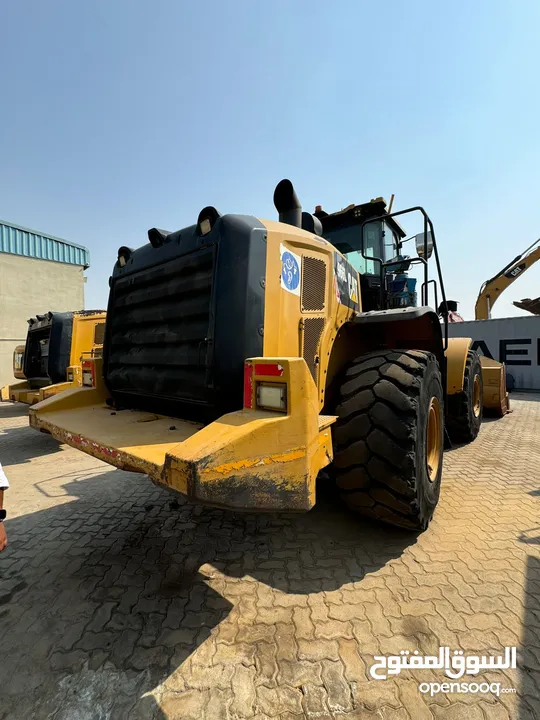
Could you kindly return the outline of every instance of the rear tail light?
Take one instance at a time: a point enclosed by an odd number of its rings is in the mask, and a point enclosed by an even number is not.
[[[262,383],[263,382],[257,384],[256,401],[258,408],[287,412],[287,386],[284,384],[276,384]]]
[[[278,363],[254,363],[247,361],[244,366],[244,409],[253,409],[253,408],[283,412],[287,413],[287,384],[282,382],[272,382],[273,379],[282,378],[285,369]],[[265,381],[267,377],[271,381]]]
[[[82,363],[82,382],[83,386],[90,387],[95,387],[95,363],[91,360],[84,360]]]

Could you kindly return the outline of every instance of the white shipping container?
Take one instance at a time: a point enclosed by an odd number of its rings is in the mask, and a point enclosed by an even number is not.
[[[516,390],[540,390],[540,316],[531,316],[504,318],[479,321],[468,321],[461,323],[449,323],[449,337],[470,337],[474,340],[473,347],[478,349],[479,353],[506,364],[507,373],[513,376]]]

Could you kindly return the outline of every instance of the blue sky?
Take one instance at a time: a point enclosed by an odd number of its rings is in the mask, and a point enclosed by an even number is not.
[[[535,0],[436,3],[416,0],[375,3],[351,0],[331,3],[277,0],[267,3],[244,0],[193,3],[182,0],[93,0],[87,3],[64,0],[3,0],[0,9],[0,217],[89,246],[93,258],[86,288],[86,307],[106,305],[109,278],[119,245],[138,247],[146,241],[146,230],[153,225],[172,230],[194,223],[201,207],[214,204],[221,212],[238,212],[273,218],[272,190],[281,177],[291,177],[306,210],[318,204],[331,211],[381,195],[395,194],[395,210],[421,203],[432,216],[438,236],[448,297],[460,300],[462,314],[471,319],[479,285],[539,236],[540,160],[537,46],[540,6]],[[540,295],[540,264],[513,285],[495,306],[495,317],[519,314],[511,300]]]

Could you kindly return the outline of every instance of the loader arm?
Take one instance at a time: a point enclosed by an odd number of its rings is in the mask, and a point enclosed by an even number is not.
[[[490,319],[493,306],[502,293],[517,279],[538,260],[540,260],[540,238],[523,253],[515,258],[496,275],[484,283],[481,288],[475,306],[475,320],[481,320]]]

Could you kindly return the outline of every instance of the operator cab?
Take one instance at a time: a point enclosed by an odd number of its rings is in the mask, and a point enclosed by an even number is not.
[[[341,252],[359,273],[361,285],[363,311],[380,310],[390,307],[402,307],[416,305],[415,280],[406,275],[409,265],[401,254],[401,244],[406,235],[405,231],[393,217],[380,218],[387,214],[386,203],[383,198],[378,198],[368,203],[350,206],[336,213],[328,214],[318,205],[314,214],[322,223],[322,235]],[[386,263],[395,259],[396,263],[386,267],[386,282],[384,307],[381,306],[381,279],[380,260]],[[374,218],[373,222],[366,222],[370,217]]]

